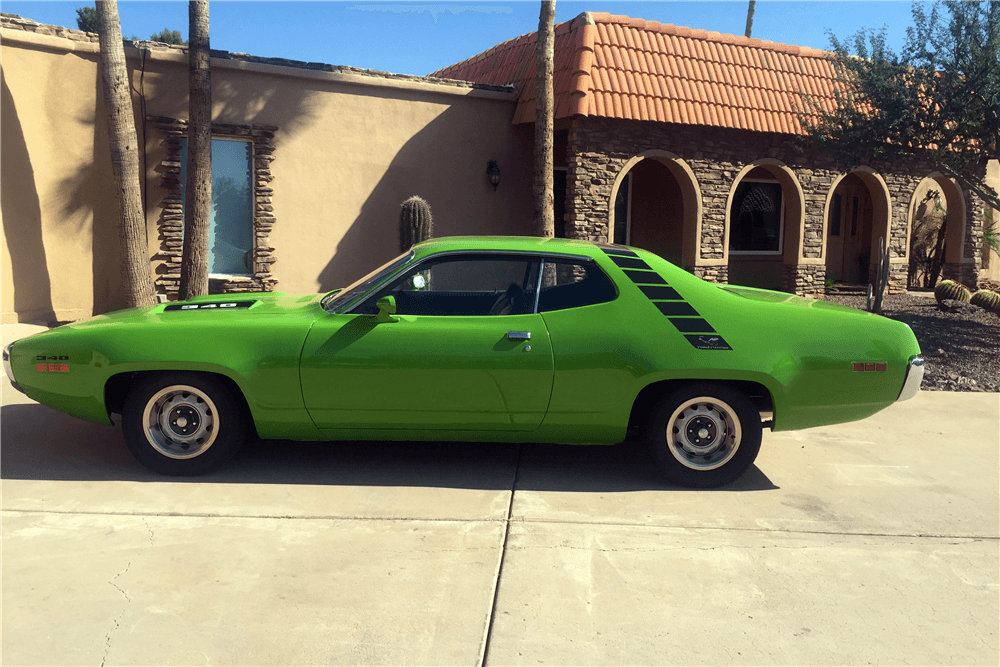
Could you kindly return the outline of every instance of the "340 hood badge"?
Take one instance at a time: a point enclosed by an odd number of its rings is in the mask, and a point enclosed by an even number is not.
[[[192,304],[172,304],[165,307],[164,311],[191,310],[226,309],[228,310],[235,309],[241,309],[248,308],[253,305],[256,301],[241,301],[237,302],[202,303]]]

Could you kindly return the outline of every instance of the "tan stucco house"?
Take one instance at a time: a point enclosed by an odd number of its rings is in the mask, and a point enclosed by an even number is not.
[[[821,294],[826,280],[866,284],[876,259],[879,237],[891,247],[891,291],[906,289],[912,218],[929,189],[941,191],[948,213],[945,275],[975,285],[987,254],[981,241],[985,204],[925,163],[870,163],[843,172],[831,159],[800,150],[792,140],[804,134],[797,117],[802,91],[818,103],[834,103],[835,72],[824,51],[607,14],[585,13],[556,28],[554,79],[557,163],[565,172],[565,236],[618,241],[646,247],[706,279],[780,289],[801,294]],[[533,124],[535,113],[534,55],[537,36],[534,32],[509,41],[432,75],[485,83],[514,83],[520,93],[514,124]],[[999,186],[994,159],[990,166],[994,187]]]
[[[905,286],[912,218],[929,187],[942,191],[949,218],[946,274],[974,284],[982,269],[1000,273],[1000,261],[982,250],[983,203],[926,165],[862,164],[845,173],[816,156],[796,153],[788,141],[801,132],[791,106],[800,88],[818,97],[829,93],[833,74],[820,51],[589,12],[556,28],[557,223],[560,235],[632,243],[655,251],[705,278],[817,294],[827,278],[864,283],[879,236],[888,238],[893,251],[893,290]],[[531,234],[531,176],[534,106],[534,34],[517,38],[426,78],[213,51],[213,162],[215,202],[212,247],[213,290],[315,292],[340,286],[398,253],[399,204],[414,193],[433,206],[436,234]],[[3,322],[74,320],[121,306],[114,206],[96,35],[3,15],[0,19],[2,83],[2,180],[0,252]],[[187,94],[187,56],[185,48],[143,43],[126,49],[144,177],[142,184],[151,261],[158,291],[167,299],[177,295]],[[485,170],[492,160],[501,167],[501,183],[494,189]]]

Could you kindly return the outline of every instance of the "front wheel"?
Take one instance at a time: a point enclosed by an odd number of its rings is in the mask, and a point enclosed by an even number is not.
[[[126,445],[140,463],[159,474],[188,476],[204,474],[230,457],[240,448],[247,434],[246,421],[238,403],[224,385],[210,376],[191,373],[172,373],[152,376],[141,381],[130,391],[122,412],[122,428]]]
[[[744,394],[725,385],[713,383],[695,383],[679,389],[662,399],[650,419],[645,430],[644,439],[668,479],[680,485],[701,488],[717,487],[734,481],[752,465],[760,448],[762,429],[760,416]]]

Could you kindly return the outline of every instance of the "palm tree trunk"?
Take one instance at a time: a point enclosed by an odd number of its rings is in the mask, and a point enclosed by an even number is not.
[[[554,26],[555,0],[542,0],[541,5],[536,52],[536,107],[534,149],[534,179],[533,184],[534,206],[534,222],[538,236],[550,238],[555,235],[553,180],[553,82],[554,60]]]
[[[141,200],[137,134],[116,0],[99,0],[96,4],[96,13],[99,24],[100,64],[105,103],[108,111],[109,143],[120,225],[119,232],[122,283],[127,307],[153,305],[155,301],[144,212]]]
[[[748,12],[747,17],[745,33],[745,37],[751,37],[755,8],[756,0],[749,0]]]
[[[189,0],[189,132],[185,197],[185,229],[180,284],[180,299],[186,299],[209,293],[209,229],[212,204],[211,109],[210,45],[209,34],[209,13],[208,0]]]

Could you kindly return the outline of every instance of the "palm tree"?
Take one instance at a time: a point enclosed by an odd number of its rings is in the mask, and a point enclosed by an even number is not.
[[[122,282],[128,308],[155,304],[144,213],[141,200],[138,143],[118,12],[116,0],[97,0],[96,13],[99,28],[100,66],[105,102],[108,111],[109,143],[120,223],[119,232]]]
[[[749,0],[748,12],[747,17],[745,33],[745,37],[751,37],[753,21],[754,17],[756,0]]]
[[[212,160],[210,48],[208,0],[189,0],[189,130],[185,200],[185,225],[180,284],[180,298],[185,299],[209,293],[209,256],[210,216],[212,205]]]
[[[554,26],[555,0],[542,0],[536,48],[536,107],[534,149],[534,180],[533,184],[534,206],[534,222],[538,236],[550,238],[555,235],[553,180],[553,82],[554,60]]]

